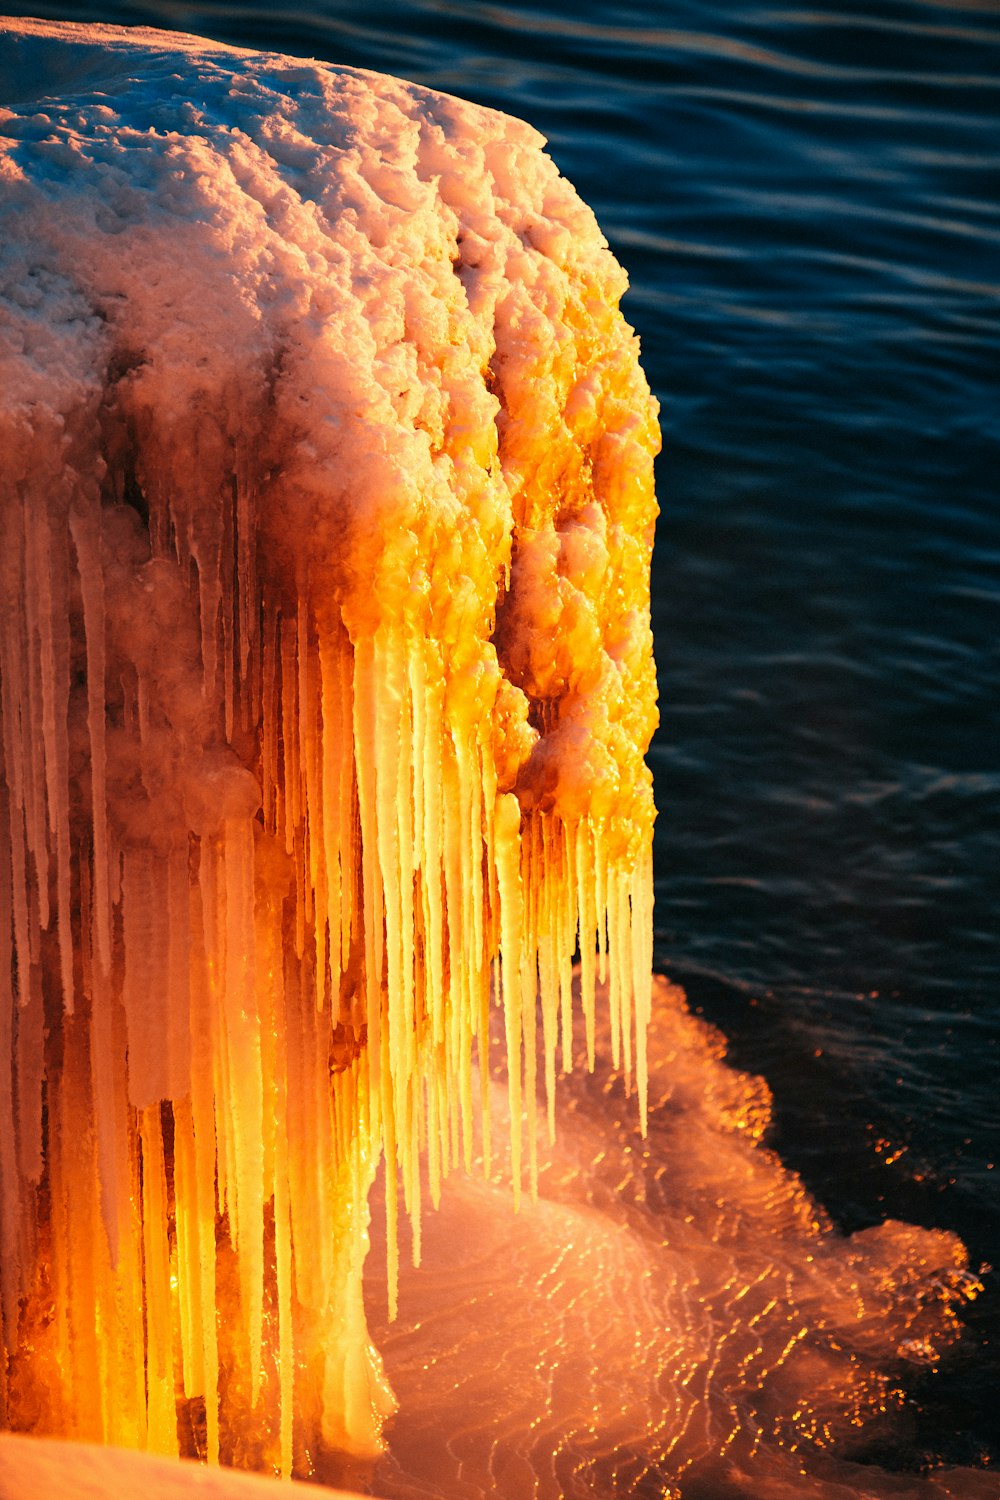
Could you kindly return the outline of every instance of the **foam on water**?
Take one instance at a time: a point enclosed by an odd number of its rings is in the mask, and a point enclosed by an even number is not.
[[[400,1403],[387,1456],[374,1468],[373,1489],[396,1500],[425,1497],[666,1495],[705,1500],[901,1496],[996,1496],[996,1479],[967,1469],[898,1477],[864,1461],[906,1426],[907,1386],[952,1347],[960,1330],[955,1308],[977,1289],[956,1236],[892,1222],[845,1237],[765,1142],[771,1103],[765,1082],[728,1066],[722,1035],[691,1014],[679,989],[657,979],[650,1036],[649,1138],[641,1140],[621,1081],[608,1064],[607,1037],[599,1038],[597,1071],[578,1068],[565,1080],[555,1148],[542,1144],[538,1199],[513,1216],[505,1176],[452,1178],[425,1229],[422,1267],[402,1274],[399,1321],[373,1327]],[[375,1307],[383,1297],[377,1252],[370,1260],[369,1297]]]

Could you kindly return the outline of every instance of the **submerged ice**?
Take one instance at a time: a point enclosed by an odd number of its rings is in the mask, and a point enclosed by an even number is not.
[[[757,1470],[781,1484],[899,1401],[896,1363],[951,1340],[964,1260],[957,1241],[895,1226],[843,1243],[758,1140],[765,1096],[729,1072],[665,986],[653,1012],[650,1135],[644,1144],[651,989],[651,787],[643,758],[656,718],[648,598],[657,420],[619,305],[626,281],[586,209],[523,123],[396,80],[157,32],[0,21],[0,1327],[0,1425],[306,1475],[336,1470],[332,1454],[377,1455],[394,1397],[368,1333],[363,1288],[372,1181],[385,1160],[377,1316],[403,1315],[379,1332],[401,1408],[375,1478],[387,1494],[709,1492]],[[555,1149],[556,1073],[575,1066]],[[482,1245],[477,1278],[457,1251],[473,1237]]]

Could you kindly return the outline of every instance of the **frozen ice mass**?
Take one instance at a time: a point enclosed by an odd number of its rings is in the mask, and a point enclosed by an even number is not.
[[[389,1397],[366,1335],[361,1296],[369,1182],[384,1152],[419,1237],[424,1147],[430,1199],[453,1160],[472,1154],[473,1056],[485,1039],[492,991],[502,995],[516,1189],[534,1178],[533,1116],[537,982],[550,1111],[580,933],[586,1015],[605,976],[619,1054],[643,1093],[643,1041],[650,994],[651,780],[642,759],[656,716],[648,601],[655,410],[617,303],[626,283],[591,217],[524,124],[394,80],[160,34],[26,22],[5,25],[2,132],[3,672],[5,979],[2,1094],[5,1399],[11,1424],[175,1452],[179,1379],[193,1447],[226,1461],[294,1468],[296,1440],[374,1449]]]
[[[954,1306],[974,1289],[956,1239],[895,1224],[844,1240],[761,1142],[769,1113],[764,1086],[725,1067],[720,1046],[663,981],[652,986],[651,778],[643,760],[657,716],[648,601],[657,413],[618,303],[627,285],[594,220],[527,124],[390,77],[142,29],[0,20],[0,945],[0,1426],[307,1478],[368,1461],[383,1495],[610,1495],[844,1495],[855,1479],[827,1453],[903,1404],[900,1368],[935,1362],[957,1334]],[[871,1494],[987,1494],[912,1475],[903,1488],[875,1475]]]

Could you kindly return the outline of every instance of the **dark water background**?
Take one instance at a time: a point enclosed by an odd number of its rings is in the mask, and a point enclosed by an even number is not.
[[[415,0],[275,6],[256,0],[17,4],[11,13],[154,24],[395,73],[525,116],[547,135],[553,156],[593,208],[634,285],[625,309],[642,336],[645,368],[662,403],[665,446],[653,603],[664,721],[652,753],[661,816],[656,832],[657,960],[730,1036],[735,1060],[767,1076],[777,1096],[777,1145],[847,1229],[890,1215],[959,1231],[974,1261],[1000,1262],[1000,1135],[996,887],[1000,848],[1000,8],[996,0],[824,0],[824,4],[648,0],[643,6]],[[965,1463],[1000,1453],[994,1430],[1000,1356],[999,1275],[972,1311],[964,1361],[927,1383],[906,1461],[937,1453]]]

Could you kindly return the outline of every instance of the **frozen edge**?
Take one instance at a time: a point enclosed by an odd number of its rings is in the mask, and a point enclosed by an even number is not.
[[[265,1500],[266,1494],[275,1494],[273,1477],[205,1466],[197,1461],[159,1457],[140,1452],[0,1432],[0,1500],[88,1500],[120,1500],[121,1496],[140,1497],[144,1500]],[[346,1491],[311,1484],[309,1500],[350,1500]]]

